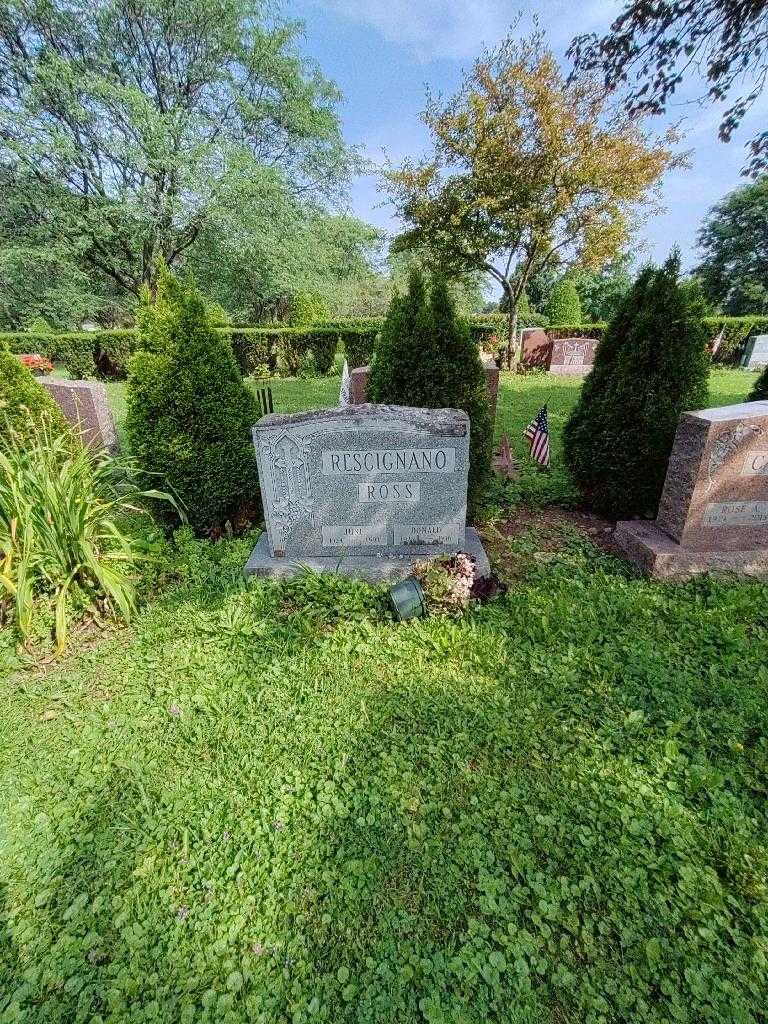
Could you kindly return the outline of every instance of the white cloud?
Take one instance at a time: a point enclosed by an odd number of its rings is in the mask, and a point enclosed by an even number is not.
[[[517,5],[509,0],[314,0],[338,15],[360,24],[371,26],[387,41],[408,48],[417,59],[424,61],[440,58],[461,61],[478,55],[484,44],[496,43],[517,19],[519,11],[523,13],[523,29],[530,26],[533,13],[537,14],[541,27],[545,28],[555,46],[565,48],[574,34],[607,27],[613,14],[621,7],[619,0],[592,0],[579,4],[569,0],[548,0],[542,4],[525,0]]]

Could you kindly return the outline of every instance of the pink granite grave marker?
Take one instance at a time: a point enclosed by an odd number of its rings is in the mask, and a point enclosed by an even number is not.
[[[705,571],[731,571],[749,575],[768,575],[768,402],[755,402],[685,413],[679,420],[657,518],[654,522],[628,521],[618,523],[614,538],[621,549],[653,577],[683,578]]]
[[[553,344],[546,331],[542,328],[533,327],[522,329],[522,362],[525,366],[547,368],[549,367],[553,348]]]
[[[589,373],[594,362],[595,351],[598,343],[596,339],[576,337],[572,338],[554,338],[552,346],[552,354],[549,368],[551,373],[560,375]]]
[[[90,446],[114,451],[118,446],[117,435],[104,384],[98,381],[74,380],[43,378],[39,382],[44,385],[59,406],[67,420],[77,428],[84,442]]]

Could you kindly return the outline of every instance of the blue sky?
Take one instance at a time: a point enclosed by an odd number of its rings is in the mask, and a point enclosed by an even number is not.
[[[380,164],[384,150],[395,161],[406,155],[418,155],[426,150],[427,136],[418,118],[428,84],[433,91],[450,94],[458,84],[462,72],[482,50],[483,44],[497,42],[522,9],[522,32],[530,25],[532,8],[557,54],[562,58],[572,37],[579,32],[605,29],[623,5],[612,0],[543,0],[535,5],[494,0],[295,0],[285,5],[285,14],[306,23],[301,46],[340,87],[346,98],[341,110],[347,141],[360,147],[372,159]],[[764,123],[768,109],[768,93],[759,100],[730,144],[718,142],[719,108],[694,102],[698,90],[692,82],[666,118],[655,118],[652,126],[662,132],[666,124],[683,120],[684,139],[680,148],[691,151],[691,168],[668,173],[663,185],[664,213],[654,217],[642,230],[643,258],[663,259],[675,243],[680,246],[686,266],[696,263],[696,231],[708,209],[728,191],[745,182],[739,172],[746,160],[744,144]],[[362,176],[354,182],[351,197],[353,213],[392,232],[398,227],[374,176]]]

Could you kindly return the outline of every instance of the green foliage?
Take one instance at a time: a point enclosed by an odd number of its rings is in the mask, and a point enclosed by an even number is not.
[[[72,378],[81,379],[98,375],[110,378],[120,379],[126,377],[128,358],[136,348],[137,333],[130,329],[115,329],[61,334],[34,331],[0,334],[0,344],[4,344],[10,351],[18,353],[33,351],[61,364]]]
[[[277,371],[277,350],[281,338],[290,333],[291,328],[232,328],[227,331],[227,335],[231,340],[232,348],[243,376],[266,377]]]
[[[339,332],[339,338],[343,345],[350,369],[370,365],[373,360],[375,346],[384,321],[372,320],[367,323],[359,322],[359,326],[343,325]]]
[[[307,333],[307,345],[312,355],[316,374],[327,375],[332,369],[339,342],[339,333],[332,328],[323,328],[317,327]]]
[[[679,257],[676,253],[659,269],[650,267],[642,272],[598,346],[593,370],[584,382],[580,400],[567,425],[565,435],[565,453],[576,483],[593,509],[618,517],[635,514],[655,516],[680,412],[706,406],[708,364],[706,332],[702,324],[702,301],[689,289],[682,288],[679,281]]]
[[[209,222],[191,248],[185,262],[206,294],[222,303],[237,324],[258,324],[274,320],[287,321],[292,313],[294,295],[314,293],[335,317],[385,311],[389,292],[385,278],[373,268],[380,243],[380,232],[354,217],[330,215],[296,199],[282,176],[264,167],[256,172],[232,181],[224,193],[223,207]]]
[[[768,401],[768,365],[761,372],[756,381],[748,396],[748,401]]]
[[[141,317],[142,347],[130,363],[127,396],[127,428],[132,450],[143,470],[166,479],[180,498],[196,531],[220,528],[226,521],[252,514],[258,504],[258,489],[250,429],[259,417],[254,395],[243,383],[227,337],[210,326],[202,298],[193,287],[164,274],[155,303],[146,305]]]
[[[580,300],[582,318],[588,321],[609,321],[617,312],[620,304],[630,289],[633,282],[631,273],[632,259],[629,255],[622,255],[599,271],[579,270],[573,278]]]
[[[290,321],[291,326],[300,331],[306,331],[314,327],[319,322],[328,318],[329,312],[323,296],[316,292],[299,292],[293,297]]]
[[[417,268],[410,275],[408,292],[403,296],[395,296],[382,330],[369,382],[371,400],[382,403],[431,408],[461,408],[469,415],[471,424],[469,488],[470,499],[478,501],[490,470],[492,433],[484,373],[477,346],[473,342],[467,324],[457,318],[445,281],[439,278],[434,280],[428,297],[423,276]]]
[[[26,331],[33,334],[47,334],[54,333],[49,323],[42,316],[38,315],[31,320],[25,328]]]
[[[764,175],[761,179],[734,190],[710,211],[699,233],[698,241],[705,257],[695,270],[705,293],[724,313],[735,316],[768,314],[768,175]]]
[[[55,342],[55,358],[62,363],[64,368],[73,379],[82,379],[94,377],[96,373],[95,350],[95,339],[90,333],[78,333],[59,337]]]
[[[297,25],[284,21],[277,5],[246,0],[219,0],[213,18],[208,0],[132,5],[55,1],[8,5],[0,35],[0,58],[6,86],[0,97],[3,128],[0,162],[34,168],[15,188],[27,227],[19,241],[32,268],[36,252],[42,265],[54,267],[53,283],[68,294],[92,281],[102,300],[134,301],[142,281],[154,281],[158,256],[177,262],[217,231],[223,245],[204,254],[218,261],[226,260],[229,237],[250,233],[255,210],[269,210],[269,197],[260,186],[264,178],[278,179],[291,202],[298,207],[337,195],[352,160],[342,140],[337,112],[338,90],[296,50]],[[276,224],[269,243],[280,241],[280,227]],[[225,297],[207,288],[205,293],[222,303]],[[68,256],[73,266],[58,267]]]
[[[717,348],[713,356],[714,362],[727,363],[735,361],[742,353],[745,343],[752,334],[765,333],[768,329],[768,317],[745,316],[741,317],[726,317],[706,316],[703,321],[708,333],[708,339],[711,345],[717,344]]]
[[[550,338],[566,338],[573,337],[594,338],[599,340],[603,337],[608,326],[606,322],[599,322],[595,323],[568,323],[548,328],[547,332]]]
[[[244,589],[240,573],[254,538],[210,544],[180,536],[172,586],[124,631],[45,673],[0,673],[0,875],[3,879],[0,1015],[19,1024],[202,1022],[232,1024],[324,1021],[328,1024],[566,1024],[758,1024],[764,1015],[768,810],[763,791],[768,763],[765,646],[768,587],[710,580],[666,588],[629,575],[624,566],[566,530],[551,528],[504,541],[499,554],[519,572],[511,594],[456,621],[440,616],[401,626],[383,618],[381,592],[349,580],[308,575],[283,584],[258,580]]]
[[[574,281],[570,276],[563,276],[554,286],[544,312],[548,322],[553,326],[578,323],[582,321],[582,312],[579,294]]]
[[[485,340],[488,335],[494,334],[506,340],[508,325],[508,319],[505,313],[489,313],[472,317],[469,322],[470,331],[476,344],[483,346]],[[518,330],[527,327],[547,327],[546,317],[533,311],[525,312],[518,310]]]
[[[0,452],[9,448],[16,438],[22,446],[44,420],[49,422],[54,432],[64,432],[68,430],[67,423],[60,409],[44,386],[36,381],[32,373],[14,355],[0,347]]]
[[[138,502],[147,497],[169,500],[161,491],[141,491],[134,482],[135,469],[73,442],[69,432],[51,419],[36,420],[31,417],[22,430],[5,437],[0,457],[0,624],[11,623],[26,642],[41,632],[41,624],[52,619],[57,653],[66,647],[68,618],[88,612],[101,618],[120,615],[127,621],[134,609],[133,569],[140,556],[140,545],[121,529],[121,520],[143,511]]]
[[[526,286],[525,293],[533,310],[543,313],[548,303],[553,287],[561,275],[553,264],[539,269],[530,276]],[[499,304],[499,309],[506,310],[508,304],[503,297]]]

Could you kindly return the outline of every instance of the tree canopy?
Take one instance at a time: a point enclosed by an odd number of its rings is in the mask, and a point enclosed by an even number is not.
[[[337,113],[338,90],[295,50],[296,25],[279,21],[271,3],[254,0],[134,0],[10,0],[0,13],[0,160],[4,168],[3,191],[16,203],[23,202],[29,223],[40,225],[41,247],[54,243],[54,259],[66,254],[91,278],[132,301],[143,282],[152,282],[159,257],[172,266],[180,262],[212,224],[252,203],[254,188],[269,175],[295,201],[324,201],[339,194],[354,158],[342,140]],[[15,260],[24,258],[36,238],[17,239]]]
[[[632,257],[628,254],[622,254],[599,271],[583,270],[574,275],[574,281],[580,300],[584,322],[610,321],[616,313],[623,299],[629,291],[633,282],[631,273]]]
[[[431,250],[447,273],[481,269],[499,283],[509,299],[511,337],[514,331],[517,307],[530,276],[551,264],[564,271],[573,266],[601,267],[626,245],[637,210],[652,199],[654,187],[674,159],[669,139],[652,140],[637,119],[608,105],[603,87],[584,75],[567,80],[540,33],[522,41],[510,37],[475,63],[456,96],[447,100],[429,99],[423,119],[431,135],[432,151],[428,157],[389,170],[387,177],[396,208],[409,227],[398,243],[402,249],[414,245]]]
[[[705,78],[708,97],[713,101],[725,101],[734,90],[739,93],[723,114],[719,128],[719,139],[728,142],[765,85],[768,68],[768,0],[629,0],[606,34],[600,37],[593,33],[581,35],[574,40],[569,51],[580,71],[599,72],[608,88],[614,89],[633,81],[624,101],[628,112],[659,114],[665,111],[681,83],[696,71]],[[768,167],[768,132],[762,132],[749,143],[750,158],[745,172],[756,176]]]
[[[728,315],[768,314],[768,174],[758,181],[746,185],[730,193],[710,211],[699,232],[698,241],[704,256],[696,271],[706,295]]]

